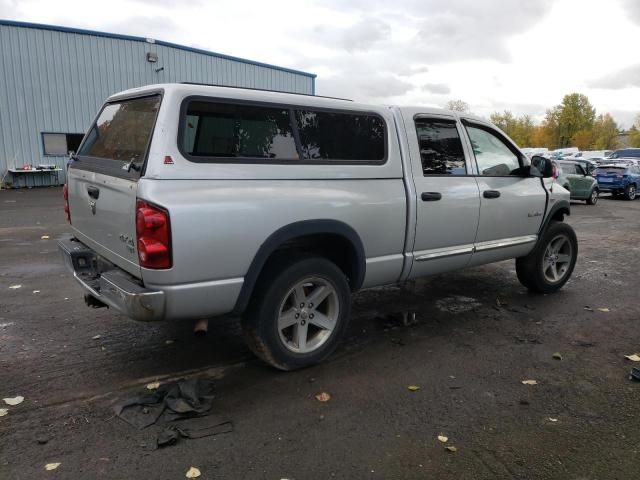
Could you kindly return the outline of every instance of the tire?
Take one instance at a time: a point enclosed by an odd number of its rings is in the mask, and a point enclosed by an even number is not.
[[[577,237],[572,227],[565,223],[553,221],[549,225],[534,249],[529,255],[515,259],[517,276],[522,285],[534,292],[548,294],[559,290],[570,278],[576,263],[578,248]]]
[[[277,369],[289,371],[317,364],[327,358],[335,349],[343,337],[350,317],[351,299],[350,289],[346,276],[333,262],[321,257],[301,257],[273,262],[264,271],[254,290],[254,295],[243,317],[242,326],[248,346],[261,359]]]
[[[597,202],[599,198],[599,193],[598,189],[594,188],[586,202],[589,205],[596,205]]]
[[[634,184],[630,184],[625,187],[624,191],[624,195],[625,199],[630,201],[635,199],[637,194],[636,190],[636,186]]]

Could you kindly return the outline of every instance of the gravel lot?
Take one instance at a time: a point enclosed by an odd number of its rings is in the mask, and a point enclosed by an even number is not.
[[[0,418],[0,479],[129,479],[134,478],[181,479],[191,465],[200,468],[203,479],[403,479],[424,478],[629,479],[640,474],[640,384],[627,379],[631,364],[623,355],[640,352],[639,300],[636,286],[639,263],[640,203],[603,197],[595,208],[576,203],[568,220],[578,232],[580,252],[573,278],[560,293],[548,296],[529,295],[516,279],[513,261],[430,278],[406,285],[362,292],[355,299],[351,328],[343,347],[325,365],[285,374],[264,366],[244,347],[236,318],[212,320],[208,336],[195,337],[190,324],[139,324],[106,309],[85,308],[81,292],[61,264],[54,239],[70,230],[63,217],[60,188],[0,191],[0,397],[25,396],[25,401]],[[147,382],[202,374],[215,379],[214,415],[234,421],[233,433],[182,442],[155,452],[143,447],[160,427],[139,431],[114,416],[112,406],[117,401],[143,390]],[[400,313],[416,311],[416,325],[404,326]],[[323,404],[314,398],[320,392],[331,393],[331,400]],[[55,471],[45,471],[45,463],[61,462]],[[522,385],[525,379],[537,379],[538,385]],[[445,451],[445,445],[455,445],[457,452]],[[438,441],[438,434],[449,438],[446,444]]]

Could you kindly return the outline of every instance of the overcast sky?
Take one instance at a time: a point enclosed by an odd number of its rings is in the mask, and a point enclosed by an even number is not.
[[[610,112],[623,127],[630,126],[640,107],[640,0],[308,0],[232,1],[192,0],[179,6],[172,0],[114,0],[95,2],[87,0],[0,0],[0,18],[77,27],[154,38],[311,72],[317,74],[317,93],[373,103],[442,106],[451,98],[466,100],[476,114],[485,115],[504,109],[542,119],[545,109],[560,102],[564,94],[578,92],[586,94],[599,113]]]

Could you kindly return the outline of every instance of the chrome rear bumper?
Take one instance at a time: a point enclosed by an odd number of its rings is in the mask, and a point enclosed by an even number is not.
[[[162,291],[148,289],[140,285],[139,281],[124,271],[100,257],[96,253],[74,238],[69,237],[59,241],[58,246],[66,266],[78,282],[88,294],[112,308],[133,319],[141,321],[155,321],[164,319],[165,307],[165,297]]]

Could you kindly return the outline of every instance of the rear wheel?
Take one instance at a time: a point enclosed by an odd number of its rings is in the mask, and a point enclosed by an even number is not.
[[[591,193],[591,194],[587,200],[587,204],[591,205],[595,205],[597,203],[599,196],[599,192],[598,190],[594,188]]]
[[[531,290],[540,293],[552,293],[558,290],[569,280],[575,266],[578,250],[577,237],[572,227],[565,223],[559,222],[552,222],[548,227],[535,248],[529,255],[516,259],[516,270],[518,278],[522,284]]]
[[[255,294],[243,318],[243,329],[248,345],[256,355],[269,364],[281,370],[292,370],[316,364],[328,357],[335,349],[344,335],[350,314],[350,287],[344,274],[332,261],[319,257],[308,257],[276,262],[267,268],[256,287]]]
[[[637,190],[636,192],[636,187],[634,184],[630,184],[625,187],[624,194],[626,200],[633,200],[636,198]]]

